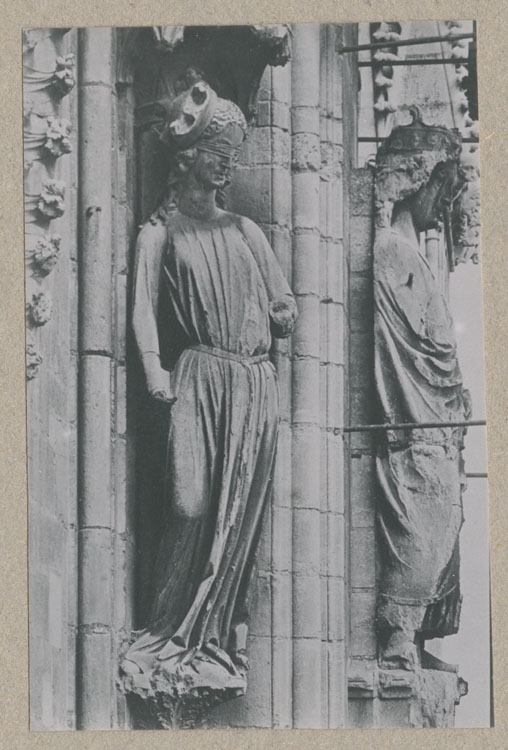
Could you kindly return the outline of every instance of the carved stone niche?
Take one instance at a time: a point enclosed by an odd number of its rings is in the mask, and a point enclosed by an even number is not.
[[[164,192],[169,160],[168,148],[160,142],[157,132],[162,125],[168,102],[188,84],[188,71],[193,69],[212,87],[219,96],[234,101],[242,110],[248,121],[252,121],[256,113],[257,97],[262,76],[267,65],[277,66],[286,64],[290,57],[290,33],[287,26],[269,26],[193,27],[156,27],[123,30],[120,42],[121,52],[118,59],[117,81],[119,86],[133,84],[136,104],[136,122],[139,174],[139,219],[144,221],[158,205]]]
[[[117,73],[117,89],[131,86],[135,108],[135,123],[137,176],[135,213],[137,225],[145,222],[162,203],[166,190],[171,153],[159,138],[168,106],[174,97],[189,85],[189,78],[198,74],[222,97],[234,101],[251,122],[255,114],[257,93],[266,65],[283,65],[289,58],[289,30],[285,27],[246,27],[162,27],[122,30],[118,38],[120,52]],[[136,535],[135,608],[134,627],[141,629],[149,625],[151,577],[162,531],[163,512],[161,498],[169,416],[169,408],[149,397],[136,357],[132,356],[131,369],[136,385],[136,433],[141,439],[137,439],[135,521]],[[245,680],[211,689],[187,675],[182,682],[162,670],[150,676],[126,674],[119,678],[119,690],[126,693],[134,728],[158,728],[202,726],[211,707],[245,693]]]

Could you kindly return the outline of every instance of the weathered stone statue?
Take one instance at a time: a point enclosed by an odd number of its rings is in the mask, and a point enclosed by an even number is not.
[[[217,204],[245,136],[246,122],[240,109],[233,102],[219,98],[205,82],[197,81],[170,104],[162,138],[175,149],[168,200],[140,231],[137,246],[133,308],[133,327],[151,396],[171,404],[165,479],[165,525],[153,575],[153,604],[148,627],[133,641],[121,665],[125,690],[164,703],[169,714],[181,700],[204,697],[207,704],[246,692],[249,592],[263,512],[270,499],[278,430],[278,389],[276,372],[268,357],[272,336],[287,337],[292,331],[297,315],[295,300],[262,230],[247,218],[222,210]],[[172,718],[160,716],[159,720],[170,726]]]
[[[450,312],[439,285],[421,251],[420,233],[437,226],[439,220],[447,215],[463,183],[459,161],[461,149],[459,132],[423,124],[416,109],[413,124],[395,128],[378,152],[376,174],[377,227],[374,254],[375,325],[375,375],[383,422],[390,424],[465,422],[470,416],[469,396],[463,388]],[[377,466],[379,485],[379,520],[382,567],[377,615],[382,667],[409,669],[420,666],[418,643],[453,633],[458,631],[461,600],[459,581],[459,533],[463,520],[461,497],[465,480],[461,456],[464,426],[388,430],[380,439]]]

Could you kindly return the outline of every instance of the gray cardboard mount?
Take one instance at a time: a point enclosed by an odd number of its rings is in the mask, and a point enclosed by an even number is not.
[[[506,46],[508,35],[508,9],[504,0],[346,0],[336,1],[228,0],[137,0],[45,0],[41,2],[4,0],[2,8],[0,71],[0,133],[1,194],[0,229],[1,258],[0,373],[0,474],[2,481],[0,539],[1,560],[0,581],[1,632],[0,647],[0,747],[49,749],[96,748],[154,748],[251,750],[297,748],[317,750],[377,748],[508,748],[508,618],[508,506],[503,488],[508,485],[508,467],[506,447],[508,412],[507,364],[508,360],[508,316],[506,311],[508,279],[507,229],[508,121]],[[219,730],[164,732],[28,732],[27,525],[24,330],[24,263],[22,165],[21,29],[25,27],[128,26],[186,24],[217,24],[393,21],[476,19],[478,24],[482,190],[482,244],[486,346],[492,597],[493,670],[495,713],[494,729],[410,730]]]

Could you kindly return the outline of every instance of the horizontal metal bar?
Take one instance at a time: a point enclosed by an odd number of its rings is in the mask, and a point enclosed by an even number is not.
[[[466,473],[466,477],[469,478],[488,478],[488,474],[486,473]]]
[[[357,139],[358,142],[363,143],[381,143],[385,141],[387,137],[363,137],[359,136]],[[465,144],[479,144],[479,139],[472,138],[462,138],[461,142]]]
[[[360,45],[339,47],[337,52],[340,54],[392,47],[396,47],[418,45],[430,43],[458,41],[464,39],[475,39],[475,33],[464,33],[455,35],[441,36],[433,36],[407,39],[391,40]]]
[[[385,424],[359,425],[337,428],[337,432],[349,433],[356,432],[383,431],[391,431],[409,429],[426,429],[450,427],[467,427],[486,426],[486,420],[472,420],[474,421],[440,422],[405,423]]]
[[[445,58],[427,58],[423,59],[413,59],[391,60],[376,60],[358,61],[358,67],[391,66],[421,66],[446,64],[455,65],[466,65],[470,62],[467,58],[463,59]]]

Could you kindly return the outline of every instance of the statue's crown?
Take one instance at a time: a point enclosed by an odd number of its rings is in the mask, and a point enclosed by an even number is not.
[[[458,158],[461,150],[461,137],[458,129],[450,129],[444,126],[430,125],[423,122],[419,108],[413,105],[409,110],[413,119],[409,125],[395,127],[383,143],[378,152],[378,159],[389,153],[418,153],[424,151],[446,151],[451,158]]]

